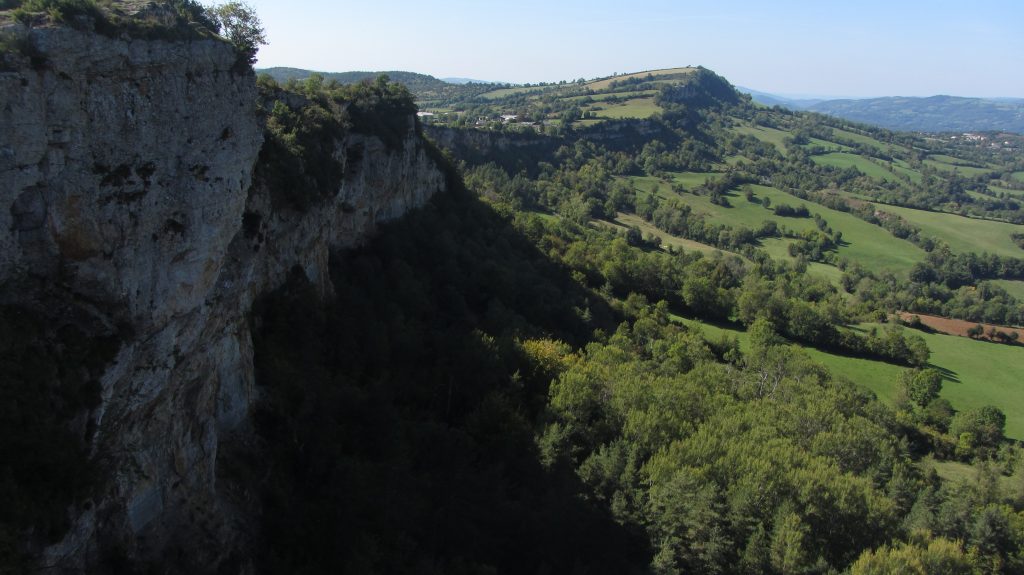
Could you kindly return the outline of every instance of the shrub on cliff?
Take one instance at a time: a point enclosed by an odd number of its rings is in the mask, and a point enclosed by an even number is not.
[[[332,82],[325,84],[321,76],[314,76],[303,83],[291,82],[282,87],[266,75],[257,80],[267,114],[265,141],[256,168],[255,180],[268,186],[276,206],[286,205],[303,212],[320,198],[328,197],[337,192],[344,176],[344,167],[354,168],[362,159],[361,147],[350,147],[345,165],[335,159],[339,144],[349,131],[379,138],[390,150],[399,149],[411,133],[416,109],[412,96],[403,85],[389,82],[385,75],[374,81],[342,86]]]
[[[250,65],[256,62],[256,55],[260,46],[268,43],[262,24],[254,9],[246,3],[236,1],[232,1],[212,8],[212,14],[219,25],[224,36],[234,44],[239,53]]]

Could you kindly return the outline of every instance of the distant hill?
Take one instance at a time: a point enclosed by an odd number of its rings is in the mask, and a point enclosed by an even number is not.
[[[327,80],[334,80],[342,84],[356,83],[368,79],[373,79],[382,74],[387,75],[391,80],[404,84],[413,92],[419,92],[431,90],[443,90],[449,83],[428,75],[403,71],[353,71],[336,73],[332,72],[319,72],[295,68],[278,67],[259,70],[259,72],[268,74],[278,81],[283,82],[293,79],[301,80],[307,78],[313,74],[321,74]]]
[[[820,99],[795,99],[763,92],[743,87],[736,86],[736,89],[743,93],[749,94],[755,102],[768,106],[776,106],[776,105],[795,110],[803,110],[826,100]]]
[[[300,80],[307,78],[313,74],[321,74],[327,81],[334,80],[341,84],[352,84],[368,79],[373,79],[383,74],[388,76],[391,80],[405,85],[416,96],[418,103],[427,104],[470,96],[493,89],[491,85],[472,81],[461,84],[442,80],[429,75],[404,71],[360,71],[338,72],[319,72],[302,69],[283,67],[276,67],[258,70],[258,73],[269,75],[279,82],[286,82],[293,79]]]
[[[503,84],[500,82],[494,82],[468,78],[454,77],[447,77],[442,79],[443,81],[452,84],[462,85],[467,84]]]
[[[1024,101],[1009,99],[988,99],[945,96],[934,96],[926,98],[893,97],[852,100],[830,100],[807,107],[808,110],[897,130],[937,132],[956,131],[1006,131],[1024,133]]]
[[[794,110],[806,110],[895,130],[931,132],[999,131],[1024,133],[1024,98],[972,98],[945,96],[922,97],[891,97],[856,99],[794,99],[745,88],[737,88],[742,92],[750,94],[755,102],[769,106],[780,106]]]

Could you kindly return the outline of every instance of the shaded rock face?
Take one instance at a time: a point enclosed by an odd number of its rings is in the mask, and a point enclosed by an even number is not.
[[[382,223],[420,205],[445,184],[412,127],[401,150],[389,150],[376,138],[354,134],[338,135],[336,160],[343,165],[357,157],[336,194],[303,213],[273,208],[265,184],[250,181],[263,138],[253,75],[237,71],[234,49],[216,40],[180,42],[114,39],[63,28],[42,28],[23,33],[34,57],[0,73],[0,301],[55,315],[71,304],[88,320],[87,333],[118,333],[121,347],[103,375],[100,405],[88,415],[95,433],[89,447],[102,462],[107,479],[91,503],[73,512],[77,519],[64,541],[45,550],[45,564],[82,567],[111,545],[138,557],[155,556],[171,539],[217,550],[234,530],[218,498],[215,484],[218,437],[244,426],[254,400],[252,347],[247,318],[254,298],[279,286],[297,265],[329,294],[328,258],[330,250],[356,245]]]

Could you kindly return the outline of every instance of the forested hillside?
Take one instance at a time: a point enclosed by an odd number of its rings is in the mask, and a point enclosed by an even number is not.
[[[1024,136],[996,131],[938,135],[898,132],[813,113],[760,106],[706,67],[683,67],[527,85],[457,85],[409,72],[324,75],[288,68],[257,76],[251,70],[265,31],[247,3],[205,7],[192,0],[0,0],[1,169],[7,177],[0,234],[0,573],[199,574],[203,573],[628,574],[1024,574]]]
[[[937,308],[951,315],[994,314],[1004,323],[1020,323],[1021,304],[989,277],[1019,282],[1021,261],[1014,252],[978,254],[968,238],[934,237],[912,223],[917,213],[1001,226],[1017,217],[1014,155],[755,108],[709,71],[685,69],[653,86],[644,74],[624,79],[626,89],[653,91],[654,112],[634,120],[590,116],[596,95],[509,94],[487,108],[500,115],[534,118],[469,128],[455,113],[426,129],[445,150],[451,192],[388,228],[370,245],[332,261],[335,298],[319,302],[301,273],[258,308],[257,379],[263,399],[256,421],[259,442],[225,452],[222,481],[260,497],[260,566],[277,571],[717,573],[852,573],[1017,572],[1024,568],[1024,477],[1016,442],[1006,438],[1008,416],[997,390],[980,406],[950,400],[949,389],[975,376],[936,365],[929,334],[899,325],[892,313]],[[858,377],[886,365],[892,396],[881,399]],[[986,166],[968,180],[955,161]],[[860,373],[844,375],[831,361],[853,364]],[[334,90],[316,80],[290,89]],[[978,220],[954,213],[965,206],[977,212]],[[857,163],[832,166],[829,153]],[[958,339],[1002,350],[1005,344]],[[887,213],[883,197],[903,212]],[[932,212],[910,206],[932,202]]]

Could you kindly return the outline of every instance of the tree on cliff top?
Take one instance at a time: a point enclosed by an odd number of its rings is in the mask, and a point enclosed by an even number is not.
[[[254,64],[259,47],[268,43],[261,22],[254,9],[245,2],[232,1],[211,8],[212,13],[220,25],[222,34],[235,45],[240,54],[244,56],[249,64]]]

